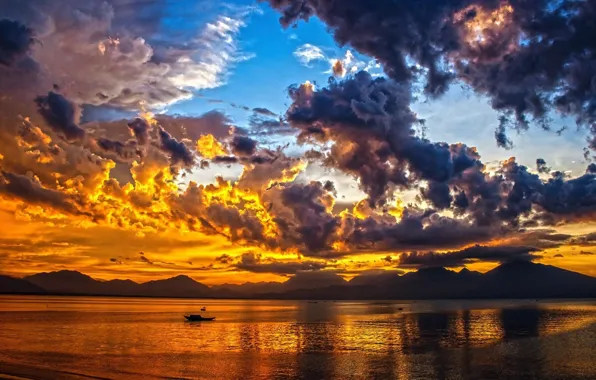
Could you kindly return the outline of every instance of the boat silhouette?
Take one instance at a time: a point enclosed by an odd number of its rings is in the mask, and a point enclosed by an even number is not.
[[[211,321],[215,320],[215,317],[204,317],[199,314],[197,315],[192,315],[193,314],[186,316],[185,314],[184,318],[188,321],[190,322],[199,321]]]

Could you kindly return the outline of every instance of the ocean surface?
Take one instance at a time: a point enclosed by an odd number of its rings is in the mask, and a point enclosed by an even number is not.
[[[20,378],[41,379],[159,379],[482,379],[596,379],[596,300],[529,301],[478,301],[338,302],[214,300],[28,296],[0,296],[0,373]],[[184,322],[183,314],[194,313],[217,317],[215,322]],[[207,312],[199,311],[205,305]]]

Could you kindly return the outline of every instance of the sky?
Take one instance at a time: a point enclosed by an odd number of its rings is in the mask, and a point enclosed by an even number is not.
[[[435,1],[424,10],[410,0],[336,2],[287,0],[220,2],[189,0],[31,0],[6,0],[0,4],[0,234],[0,272],[15,276],[69,268],[100,279],[129,278],[140,282],[184,274],[206,284],[282,281],[302,271],[341,275],[348,279],[367,272],[390,271],[402,272],[435,265],[486,271],[508,260],[530,260],[596,276],[595,219],[596,206],[595,119],[596,48],[588,37],[596,29],[588,2],[534,0],[530,8],[522,0]]]

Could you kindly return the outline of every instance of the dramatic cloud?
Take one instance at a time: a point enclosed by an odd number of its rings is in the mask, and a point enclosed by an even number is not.
[[[129,127],[133,135],[136,139],[139,145],[146,145],[149,140],[149,131],[151,127],[146,120],[140,118],[136,118],[133,122],[128,123],[128,127]]]
[[[312,261],[300,261],[293,262],[262,259],[259,255],[252,253],[244,253],[241,257],[239,262],[234,266],[238,269],[256,273],[272,273],[285,275],[290,274],[295,274],[301,271],[309,271],[320,270],[326,267],[326,264],[322,262]]]
[[[42,186],[38,179],[34,177],[22,175],[1,171],[0,174],[0,192],[14,198],[20,199],[28,203],[37,204],[60,210],[69,214],[76,215],[81,214],[73,203],[73,199],[66,194],[62,192],[44,188]]]
[[[567,220],[580,220],[594,213],[594,174],[587,174],[578,178],[566,178],[557,172],[545,182],[511,159],[505,162],[495,172],[487,173],[476,150],[461,144],[434,143],[416,136],[412,128],[416,118],[400,101],[408,92],[394,83],[362,72],[341,82],[334,81],[320,91],[305,85],[290,90],[294,101],[287,114],[290,125],[299,132],[298,141],[310,144],[331,143],[329,151],[308,157],[358,177],[369,198],[338,214],[333,211],[338,192],[332,182],[297,181],[307,164],[305,160],[285,155],[282,148],[275,150],[260,147],[240,129],[230,128],[223,115],[211,113],[197,119],[145,115],[129,122],[92,123],[83,127],[77,124],[76,105],[54,92],[38,101],[40,118],[15,120],[20,127],[6,131],[15,144],[3,146],[3,192],[12,199],[41,206],[44,210],[25,208],[21,213],[37,219],[50,217],[64,219],[72,215],[83,220],[146,232],[170,230],[189,231],[226,238],[232,242],[280,252],[292,252],[319,259],[335,259],[365,251],[398,252],[415,249],[451,249],[520,234],[522,226],[532,222],[536,225],[554,224]],[[241,165],[243,171],[236,182],[217,177],[215,183],[206,185],[182,181],[183,175],[176,168],[206,167],[198,156],[220,163]],[[417,204],[405,206],[398,202],[393,206],[389,202],[395,189],[421,190]],[[451,210],[453,215],[441,215],[442,210]],[[120,179],[119,172],[126,174],[125,180]],[[108,132],[113,138],[100,137]]]
[[[543,15],[526,9],[521,2],[440,1],[423,8],[409,1],[371,4],[303,0],[296,16],[316,14],[331,25],[337,38],[382,62],[389,77],[351,69],[347,57],[332,64],[336,75],[323,87],[308,82],[289,87],[290,105],[283,116],[267,109],[233,105],[250,113],[247,127],[216,110],[199,116],[155,115],[145,108],[163,106],[225,79],[225,71],[237,59],[234,39],[249,10],[204,26],[207,40],[195,41],[201,28],[191,22],[180,31],[162,14],[163,1],[150,2],[144,16],[128,0],[39,0],[35,5],[9,0],[0,7],[21,25],[0,23],[18,34],[0,37],[0,213],[37,228],[56,228],[74,235],[85,228],[109,229],[152,242],[115,257],[112,252],[102,256],[99,265],[179,270],[194,262],[193,270],[296,274],[295,281],[312,281],[317,275],[332,285],[344,281],[338,273],[346,276],[377,266],[459,266],[539,257],[534,252],[575,244],[589,248],[594,243],[591,236],[558,230],[562,224],[591,222],[596,214],[596,170],[593,163],[579,177],[551,169],[543,158],[528,168],[512,158],[487,165],[476,148],[457,142],[432,142],[422,133],[424,123],[412,109],[416,87],[425,76],[428,94],[438,95],[457,77],[475,86],[474,78],[487,73],[474,71],[491,66],[497,79],[488,94],[530,103],[538,108],[564,104],[565,113],[579,114],[575,100],[559,103],[548,87],[540,87],[539,102],[520,95],[520,82],[532,91],[532,80],[542,81],[541,75],[555,75],[566,94],[570,77],[543,73],[534,78],[530,71],[514,82],[503,66],[542,45],[533,39],[519,43],[520,31],[531,27],[523,17],[536,16],[536,27],[544,26]],[[157,239],[175,236],[194,241],[192,246],[177,246],[184,261],[170,260],[149,250]],[[574,4],[566,16],[555,10],[553,21],[587,22],[588,9]],[[586,45],[585,55],[561,67],[566,72],[577,63],[577,71],[591,53],[590,42],[563,34],[562,40]],[[365,195],[336,203],[345,194],[342,176],[351,178]],[[572,94],[581,99],[593,90],[577,83]],[[513,115],[521,119],[535,111],[529,108],[515,108]],[[505,146],[507,119],[505,116],[497,134]],[[510,112],[513,103],[501,102],[494,108]],[[531,32],[554,44],[550,32]],[[274,1],[278,9],[295,3],[288,0]],[[312,46],[301,55],[318,59]],[[580,22],[570,33],[591,29]],[[508,43],[486,46],[484,40]],[[581,112],[591,113],[588,103]]]
[[[316,16],[328,26],[340,46],[349,45],[359,52],[377,59],[389,77],[402,84],[412,86],[422,81],[426,93],[431,96],[443,95],[455,79],[461,80],[478,93],[490,97],[492,107],[504,114],[497,135],[500,145],[510,145],[504,133],[513,117],[516,128],[527,128],[532,119],[546,127],[550,110],[575,117],[578,123],[588,125],[596,120],[596,108],[593,102],[595,91],[594,85],[596,46],[591,36],[595,33],[595,9],[591,1],[512,0],[504,1],[482,0],[439,0],[422,7],[416,0],[371,2],[359,0],[350,3],[313,0],[269,0],[270,5],[281,12],[281,25],[287,27]],[[305,48],[302,56],[312,59],[320,58],[320,51]]]
[[[548,168],[546,161],[543,159],[540,158],[536,160],[537,170],[540,173],[549,173],[551,170],[549,166]]]
[[[192,154],[189,148],[182,142],[178,141],[174,138],[164,129],[160,127],[159,134],[161,143],[161,147],[170,157],[173,166],[181,163],[186,166],[190,166],[194,163],[194,159]]]
[[[493,246],[476,246],[458,251],[443,253],[431,252],[414,252],[401,254],[399,259],[398,266],[405,268],[440,267],[459,267],[479,261],[488,262],[506,262],[520,260],[533,260],[541,257],[534,254],[538,250],[531,247],[521,247],[499,246],[494,247]]]
[[[231,144],[232,151],[235,155],[240,156],[251,156],[255,154],[257,146],[257,141],[245,136],[237,136],[239,135],[233,137]]]
[[[71,140],[80,139],[84,138],[85,134],[84,130],[77,125],[80,117],[80,112],[77,106],[63,96],[54,92],[49,92],[47,96],[41,96],[36,99],[39,108],[39,112],[45,119],[48,124],[57,132],[63,135],[66,139]]]
[[[251,57],[239,50],[236,39],[251,9],[241,9],[221,15],[202,25],[193,22],[181,27],[168,17],[177,18],[166,0],[159,0],[149,5],[143,5],[143,12],[138,12],[134,4],[126,0],[110,0],[99,3],[93,0],[40,0],[30,3],[17,0],[5,0],[0,5],[0,12],[13,21],[1,20],[0,61],[6,65],[29,50],[33,33],[39,41],[29,55],[38,65],[31,65],[27,90],[33,90],[36,83],[47,85],[48,79],[67,90],[74,102],[98,105],[109,105],[135,110],[141,106],[162,107],[182,99],[190,98],[195,91],[219,86],[225,82],[228,73],[235,63]],[[170,35],[178,35],[185,39],[184,43],[171,39]],[[169,12],[163,11],[168,6]]]
[[[328,87],[317,89],[308,83],[290,89],[290,96],[293,102],[286,115],[288,122],[300,131],[298,138],[303,142],[333,143],[323,162],[327,166],[334,167],[358,178],[363,191],[369,196],[371,205],[383,204],[395,188],[409,189],[418,179],[444,183],[471,167],[479,165],[479,156],[474,150],[462,144],[450,145],[443,143],[434,143],[416,136],[413,127],[419,121],[410,108],[411,95],[409,88],[383,78],[374,79],[366,72],[359,72],[354,77],[341,81],[330,80]]]
[[[34,41],[33,36],[33,31],[29,28],[16,21],[4,19],[0,19],[0,65],[11,66],[20,58],[26,55]]]

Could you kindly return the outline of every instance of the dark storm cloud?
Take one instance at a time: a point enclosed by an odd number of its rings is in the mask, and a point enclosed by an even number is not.
[[[555,110],[565,115],[575,116],[578,122],[588,125],[596,119],[596,111],[594,79],[596,75],[596,41],[593,37],[596,33],[596,9],[592,1],[512,0],[505,2],[493,0],[434,0],[421,6],[418,0],[382,0],[373,2],[366,0],[344,2],[324,0],[268,0],[272,7],[281,12],[281,25],[288,27],[317,15],[328,27],[340,46],[349,45],[361,53],[371,56],[381,63],[387,75],[400,83],[414,84],[422,78],[425,92],[432,97],[443,94],[454,79],[461,79],[478,93],[488,96],[494,109],[504,114],[496,134],[499,145],[509,147],[511,143],[506,136],[506,126],[525,129],[532,119],[547,127],[548,110]],[[514,123],[508,123],[511,115]]]
[[[570,239],[569,238],[568,244],[574,246],[587,247],[591,247],[596,246],[596,233],[587,233],[589,234],[575,236]]]
[[[253,108],[252,111],[258,114],[259,114],[266,116],[275,117],[278,115],[266,108],[262,108],[258,107],[257,108]]]
[[[239,162],[238,158],[234,156],[217,156],[212,160],[214,163],[229,164],[233,164]]]
[[[410,81],[414,75],[413,69],[405,62],[408,57],[428,68],[429,92],[433,93],[442,91],[450,75],[440,70],[437,62],[443,50],[447,48],[449,43],[455,43],[456,32],[451,28],[442,28],[442,20],[447,18],[449,9],[455,9],[465,1],[435,1],[432,5],[421,7],[416,1],[402,1],[398,2],[385,0],[372,3],[364,0],[353,1],[348,4],[341,2],[306,0],[269,0],[270,5],[282,12],[281,22],[284,27],[291,26],[301,19],[307,20],[313,16],[317,16],[330,27],[339,46],[350,45],[360,52],[375,57],[384,67],[385,71],[390,77],[399,81]]]
[[[322,262],[310,261],[281,262],[279,261],[262,259],[258,254],[250,253],[246,253],[241,256],[239,263],[235,264],[235,268],[255,273],[295,274],[304,271],[317,271],[325,268],[326,264]]]
[[[153,265],[154,263],[154,262],[150,260],[145,256],[144,255],[140,255],[139,258],[140,261],[148,264]]]
[[[291,212],[291,217],[283,219],[279,217],[275,220],[282,234],[282,239],[291,244],[302,247],[308,252],[317,252],[329,250],[335,233],[339,225],[339,221],[337,217],[328,213],[326,201],[329,201],[329,186],[314,181],[308,184],[291,184],[284,187],[281,193],[281,201]]]
[[[556,248],[569,244],[573,240],[573,236],[571,235],[559,233],[552,229],[534,229],[517,233],[515,236],[510,238],[508,245],[530,246],[541,249]]]
[[[85,131],[77,125],[80,116],[80,112],[77,106],[62,95],[52,91],[46,96],[40,96],[36,98],[39,113],[41,114],[51,128],[58,133],[62,135],[68,140],[82,140],[85,136]]]
[[[325,166],[333,167],[358,178],[362,189],[369,197],[371,206],[382,205],[394,188],[409,189],[419,180],[435,182],[431,187],[433,191],[428,195],[445,197],[445,183],[471,167],[480,165],[479,156],[474,150],[462,144],[435,143],[416,136],[413,126],[420,122],[410,108],[411,94],[409,88],[384,78],[373,78],[369,73],[362,71],[343,81],[330,79],[327,87],[316,89],[308,84],[290,88],[289,93],[293,102],[286,115],[288,122],[300,132],[298,139],[302,142],[334,142],[322,161]],[[435,199],[443,206],[448,201]]]
[[[550,167],[548,167],[546,162],[544,159],[540,158],[539,157],[536,161],[537,171],[540,173],[548,173],[551,171]]]
[[[519,260],[533,260],[541,257],[534,254],[538,249],[530,247],[498,246],[494,247],[477,245],[463,250],[444,253],[431,252],[413,252],[401,254],[399,259],[398,266],[405,268],[440,267],[458,267],[477,262],[505,262]]]
[[[427,188],[422,190],[422,193],[426,199],[430,200],[434,207],[438,209],[445,209],[451,207],[452,197],[449,186],[446,183],[430,182]]]
[[[160,141],[161,145],[161,149],[168,154],[169,154],[172,165],[178,165],[182,163],[184,166],[189,167],[194,163],[194,157],[192,153],[188,147],[182,142],[177,140],[164,129],[160,126],[159,133]]]
[[[245,157],[254,155],[256,151],[257,145],[257,141],[245,136],[237,135],[233,137],[233,138],[230,144],[232,149],[232,151],[235,155]]]
[[[220,256],[216,257],[216,261],[217,261],[223,264],[227,264],[232,262],[233,261],[233,257],[227,254],[223,254]]]
[[[20,199],[32,204],[44,205],[53,207],[57,209],[62,210],[69,214],[77,215],[82,214],[74,205],[68,195],[62,192],[42,187],[40,183],[30,176],[16,174],[4,171],[0,171],[0,192],[10,197]]]
[[[536,202],[543,210],[560,218],[565,219],[577,219],[592,215],[596,210],[596,175],[592,174],[586,174],[580,177],[571,179],[566,179],[561,175],[555,175],[544,184]]]
[[[596,233],[592,233],[588,234],[581,236],[582,239],[586,241],[592,242],[596,242]]]
[[[335,187],[335,185],[332,181],[328,180],[323,184],[323,189],[329,193],[333,194],[336,198],[337,196],[337,191]]]
[[[485,242],[511,231],[499,226],[480,226],[468,220],[463,220],[440,216],[431,212],[427,212],[420,214],[406,210],[401,220],[397,223],[391,220],[385,221],[372,217],[362,220],[355,220],[349,225],[344,227],[343,234],[345,242],[356,249],[397,251],[409,249],[436,249],[456,247],[476,242]]]
[[[541,180],[539,176],[529,172],[528,168],[519,164],[513,159],[509,159],[493,174],[487,174],[476,169],[467,171],[461,176],[453,180],[450,184],[453,189],[458,191],[454,204],[459,213],[470,215],[480,225],[494,225],[505,222],[514,227],[520,227],[520,217],[524,216],[529,217],[524,223],[552,224],[565,220],[580,220],[592,214],[596,209],[596,176],[592,174],[586,174],[580,177],[571,179],[566,178],[559,172],[554,172],[551,177],[546,181]]]
[[[127,124],[129,128],[135,137],[139,145],[146,145],[149,141],[150,137],[149,134],[150,126],[145,119],[137,118],[131,122]]]
[[[138,157],[137,151],[136,144],[124,143],[118,141],[114,141],[104,138],[100,138],[96,140],[96,142],[99,148],[106,152],[112,153],[122,160],[128,161],[134,158]]]
[[[0,65],[9,66],[13,65],[18,59],[26,55],[34,41],[32,29],[16,21],[4,19],[0,19]]]
[[[592,164],[589,164],[586,170],[586,173],[591,174],[596,174],[596,164],[594,163],[590,163]]]
[[[295,134],[296,130],[290,127],[290,125],[280,118],[271,118],[255,112],[249,117],[250,134],[258,137],[279,135],[282,136]]]
[[[494,134],[497,146],[506,149],[513,149],[513,142],[508,138],[506,124],[507,126],[507,118],[502,116],[500,119],[500,122],[498,126],[495,130]]]

